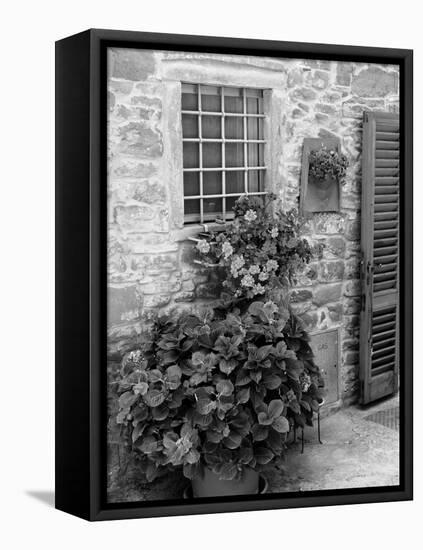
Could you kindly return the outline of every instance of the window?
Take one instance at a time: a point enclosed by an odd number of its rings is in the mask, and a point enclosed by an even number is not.
[[[219,218],[228,219],[233,217],[232,207],[241,194],[258,195],[265,195],[264,180],[266,167],[264,160],[264,127],[263,90],[255,89],[211,86],[198,84],[182,84],[183,173],[184,185],[184,223],[201,223]]]

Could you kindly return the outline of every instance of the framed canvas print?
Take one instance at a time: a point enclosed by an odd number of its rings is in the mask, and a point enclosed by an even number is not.
[[[412,499],[412,51],[406,50],[92,30],[56,42],[57,351],[56,364],[56,507],[86,519],[97,520],[401,500]]]

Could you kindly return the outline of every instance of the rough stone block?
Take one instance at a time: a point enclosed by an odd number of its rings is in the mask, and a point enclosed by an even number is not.
[[[176,303],[185,302],[190,302],[194,301],[195,297],[195,293],[190,291],[183,291],[178,293],[174,295],[174,300]]]
[[[344,256],[346,247],[345,240],[341,237],[337,237],[333,236],[335,237],[330,237],[321,241],[324,244],[323,255],[326,259],[342,258]]]
[[[294,290],[291,292],[290,299],[291,303],[295,303],[302,302],[309,300],[312,298],[312,292],[309,290],[303,289],[301,290]]]
[[[344,291],[344,295],[348,297],[353,297],[360,296],[361,294],[361,281],[359,280],[351,280],[346,283]]]
[[[347,220],[347,221],[345,225],[345,237],[349,240],[356,241],[360,240],[361,232],[360,221],[358,220]]]
[[[161,156],[163,152],[163,141],[161,132],[157,129],[152,127],[147,123],[143,121],[139,122],[131,121],[124,125],[119,127],[119,135],[120,139],[118,147],[120,153],[125,154],[135,155],[139,158],[156,158]]]
[[[352,63],[348,62],[349,63],[344,63],[338,62],[336,68],[336,84],[343,86],[350,86],[352,77],[353,67]]]
[[[345,262],[345,270],[344,277],[347,279],[356,279],[360,277],[360,264],[358,258],[354,258]]]
[[[315,91],[307,87],[301,87],[293,90],[290,95],[291,99],[295,101],[311,101],[315,99],[316,99],[317,95]]]
[[[338,214],[329,214],[322,213],[314,215],[314,220],[315,232],[318,234],[343,234],[345,221],[343,216]]]
[[[342,304],[341,303],[337,303],[337,304],[328,305],[327,307],[330,320],[334,323],[338,323],[342,320],[343,308]]]
[[[162,307],[166,305],[170,302],[171,296],[168,294],[162,294],[160,295],[146,295],[144,298],[144,307],[149,308],[157,308]]]
[[[342,344],[342,350],[345,351],[358,351],[359,349],[359,341],[356,339],[344,339],[343,343]]]
[[[121,178],[149,178],[157,173],[157,166],[151,163],[144,163],[131,160],[127,159],[122,159],[122,162],[116,166],[112,170],[112,175]]]
[[[312,86],[317,89],[320,90],[326,89],[329,83],[329,73],[325,71],[319,70],[315,70],[313,74],[312,81]]]
[[[133,86],[133,82],[129,81],[121,80],[117,80],[109,79],[108,85],[111,90],[112,91],[118,94],[123,95],[128,95],[131,93]]]
[[[313,303],[319,306],[332,302],[336,302],[341,298],[342,290],[342,283],[335,283],[333,284],[326,284],[320,285],[313,289]]]
[[[363,70],[356,76],[352,78],[351,89],[352,93],[362,97],[368,97],[372,98],[377,97],[384,97],[389,94],[398,93],[398,74],[396,73],[387,71],[379,67],[371,66],[368,68]]]
[[[136,285],[131,285],[133,286],[119,288],[113,287],[108,287],[108,323],[113,324],[133,320],[139,317],[139,312],[141,304],[140,298],[137,292]]]
[[[330,282],[335,281],[342,280],[344,275],[344,263],[341,259],[336,261],[323,261],[319,263],[318,278],[319,282]]]
[[[311,330],[315,329],[319,320],[318,314],[315,312],[307,312],[307,313],[300,315],[300,319],[301,319],[305,329],[307,330]]]
[[[110,50],[109,55],[109,75],[113,78],[119,78],[134,81],[144,80],[149,76],[153,74],[155,69],[155,60],[154,55],[151,51],[145,50],[119,48]]]
[[[354,365],[358,363],[359,361],[359,353],[355,351],[349,351],[344,354],[343,361],[344,365]]]
[[[293,313],[300,316],[307,312],[311,309],[312,305],[311,301],[306,301],[308,302],[296,303],[292,303],[291,306]]]
[[[352,298],[346,298],[344,301],[343,306],[344,310],[344,314],[349,315],[353,314],[357,314],[360,312],[361,306],[361,298],[359,297],[354,297]]]

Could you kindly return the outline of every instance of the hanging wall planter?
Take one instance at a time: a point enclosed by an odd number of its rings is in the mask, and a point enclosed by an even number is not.
[[[338,138],[315,139],[311,138],[304,139],[302,167],[300,202],[300,208],[303,215],[307,216],[314,212],[338,212],[340,209],[340,184],[344,181],[348,161],[346,157],[341,151],[340,142]]]

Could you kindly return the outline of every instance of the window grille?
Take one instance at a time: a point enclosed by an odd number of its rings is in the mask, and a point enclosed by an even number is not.
[[[266,168],[264,156],[265,139],[264,130],[263,90],[196,84],[182,84],[183,173],[184,183],[184,223],[201,223],[219,218],[226,219],[234,218],[232,209],[237,199],[243,194],[260,196],[266,194],[264,182]]]

